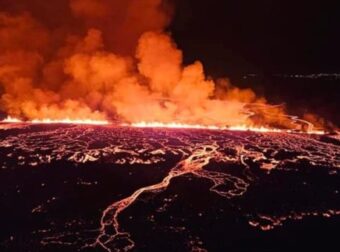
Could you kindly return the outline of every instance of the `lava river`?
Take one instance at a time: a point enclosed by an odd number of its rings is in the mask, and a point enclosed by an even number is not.
[[[328,227],[322,220],[333,219],[335,223],[340,223],[340,177],[338,173],[340,166],[340,144],[338,139],[332,136],[307,134],[246,132],[222,130],[188,129],[162,129],[83,125],[53,125],[7,124],[0,128],[0,171],[2,207],[0,220],[5,229],[0,232],[0,246],[9,251],[30,250],[49,251],[54,249],[66,251],[82,250],[87,251],[216,251],[229,248],[241,241],[241,248],[273,248],[275,242],[286,240],[290,229],[300,224],[299,228],[318,227],[320,232]],[[256,236],[258,241],[249,240],[250,233]],[[289,242],[282,247],[290,248]]]

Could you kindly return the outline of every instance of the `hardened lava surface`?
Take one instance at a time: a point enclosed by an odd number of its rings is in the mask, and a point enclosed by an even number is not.
[[[300,134],[243,132],[227,131],[179,129],[146,129],[105,126],[44,125],[2,124],[0,131],[0,251],[262,251],[328,250],[338,245],[338,235],[340,228],[340,143],[338,137]]]

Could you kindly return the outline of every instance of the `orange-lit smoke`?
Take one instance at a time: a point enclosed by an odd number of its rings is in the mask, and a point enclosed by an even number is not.
[[[277,125],[287,127],[294,127],[281,108],[267,106],[265,100],[256,97],[252,90],[242,90],[232,86],[227,80],[213,80],[206,77],[202,63],[198,61],[184,67],[182,53],[169,35],[163,31],[171,20],[172,8],[168,2],[160,0],[62,0],[47,4],[44,0],[25,1],[21,0],[16,1],[4,0],[4,12],[0,12],[0,108],[10,116],[33,120],[62,120],[66,118],[77,120],[117,120],[129,123],[150,122],[194,124],[223,126],[250,125]]]

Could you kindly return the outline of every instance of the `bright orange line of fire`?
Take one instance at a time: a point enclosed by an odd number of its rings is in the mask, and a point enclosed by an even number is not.
[[[129,127],[142,128],[162,128],[185,129],[198,129],[221,130],[242,131],[265,132],[290,133],[300,133],[298,132],[293,130],[285,129],[281,129],[262,127],[256,127],[244,125],[230,126],[231,127],[211,125],[189,124],[185,124],[173,122],[174,123],[149,122],[138,122],[140,123],[122,124],[121,126]],[[15,118],[9,116],[1,122],[6,123],[21,123],[44,124],[68,124],[91,125],[107,125],[111,124],[110,121],[104,120],[78,119],[43,119],[41,120],[37,119],[29,121],[22,121],[21,119]],[[325,132],[321,130],[311,130],[306,132],[301,132],[301,133],[316,134],[325,134]]]
[[[129,126],[141,128],[173,128],[196,129],[203,129],[220,130],[243,131],[266,132],[289,133],[299,133],[299,132],[293,130],[285,129],[281,129],[262,127],[256,127],[244,125],[231,126],[227,127],[226,126],[204,125],[195,124],[197,125],[175,123],[145,122],[139,122],[141,123],[136,123],[128,124],[125,126]],[[302,132],[300,133],[316,134],[325,134],[325,132],[321,130],[310,130],[306,132]]]
[[[42,124],[75,124],[94,125],[106,125],[110,124],[110,122],[105,120],[101,120],[81,119],[67,119],[69,118],[61,119],[36,119],[29,121],[22,121],[21,119],[15,118],[9,116],[1,122],[6,123],[23,123]]]

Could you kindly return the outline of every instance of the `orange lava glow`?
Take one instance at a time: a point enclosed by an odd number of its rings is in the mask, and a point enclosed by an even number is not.
[[[205,125],[195,124],[193,125],[189,124],[185,124],[172,122],[172,123],[150,122],[141,122],[137,123],[133,123],[129,125],[124,126],[128,126],[140,128],[169,128],[192,129],[199,129],[222,130],[243,131],[264,132],[291,133],[296,133],[319,134],[325,134],[325,131],[319,130],[309,130],[305,132],[302,132],[286,129],[269,128],[261,126],[262,127],[257,127],[244,125],[228,126]]]
[[[22,123],[23,121],[17,118],[14,118],[10,116],[9,116],[3,120],[1,121],[4,123]]]
[[[77,0],[53,1],[47,6],[43,0],[37,0],[32,4],[13,1],[0,14],[0,113],[9,116],[3,123],[72,124],[106,125],[119,121],[133,127],[181,128],[268,132],[281,132],[323,134],[323,131],[315,131],[314,126],[321,129],[335,128],[323,118],[310,112],[301,115],[301,119],[288,115],[284,105],[271,105],[265,98],[255,93],[251,88],[241,88],[233,85],[228,77],[216,78],[206,73],[203,63],[198,60],[185,64],[184,53],[167,31],[173,15],[174,7],[165,0]],[[68,10],[59,14],[60,18],[55,17],[55,10]],[[45,13],[41,17],[35,13]],[[17,9],[22,11],[12,12]]]
[[[194,124],[188,124],[173,122],[168,123],[156,122],[141,122],[137,123],[130,123],[132,124],[125,123],[120,125],[124,127],[147,128],[158,128],[181,129],[198,129],[219,130],[242,131],[247,131],[269,133],[296,133],[317,134],[321,135],[327,132],[320,130],[313,130],[301,131],[286,129],[282,129],[266,127],[261,126],[259,127],[243,125],[227,126],[208,125]],[[67,118],[63,119],[48,119],[50,118],[42,119],[34,119],[29,121],[25,121],[20,119],[9,116],[0,122],[5,123],[20,123],[43,124],[67,124],[90,125],[108,125],[112,123],[107,120],[78,119],[71,119]]]
[[[100,120],[82,119],[71,119],[67,118],[63,119],[47,119],[49,118],[43,119],[36,119],[29,121],[24,121],[20,119],[8,116],[8,117],[1,122],[6,123],[23,123],[42,124],[65,124],[94,125],[106,125],[110,124],[110,122],[105,120]]]

